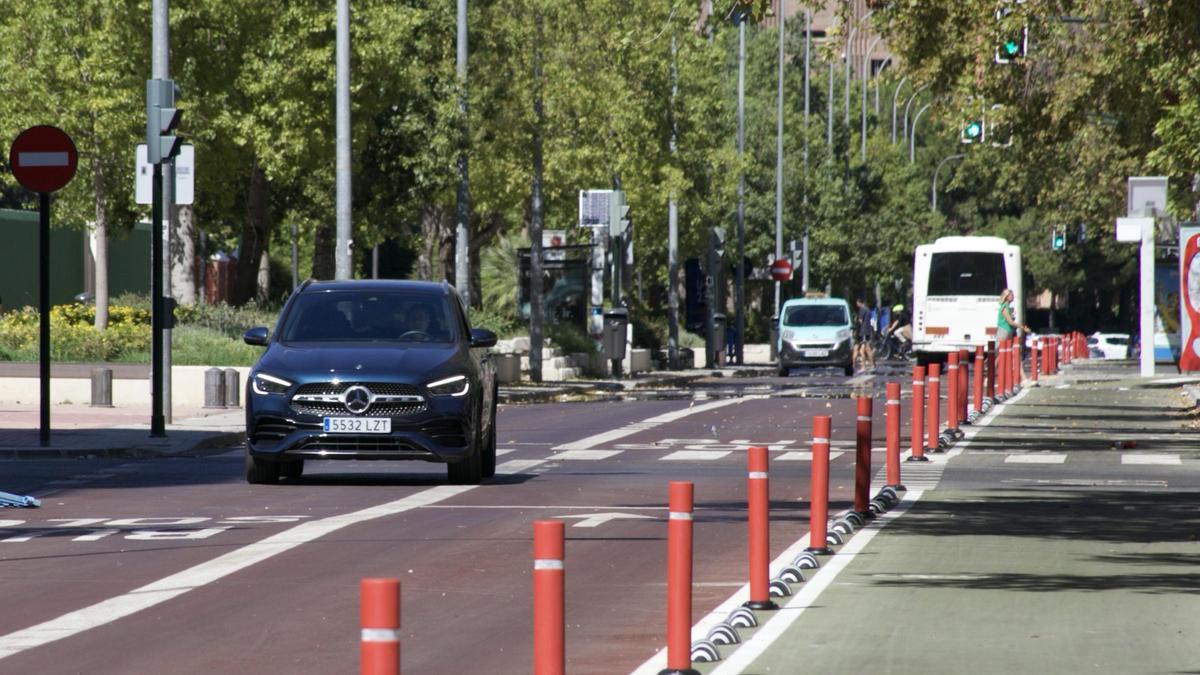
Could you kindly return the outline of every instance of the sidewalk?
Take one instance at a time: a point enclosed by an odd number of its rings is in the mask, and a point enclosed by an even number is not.
[[[1185,378],[1163,375],[1150,382],[1137,378],[1136,364],[1118,368],[1085,361],[1027,391],[980,427],[958,455],[950,457],[935,489],[910,490],[901,506],[851,537],[793,596],[722,662],[698,666],[701,672],[790,673],[814,671],[834,673],[1137,673],[1194,672],[1200,660],[1200,540],[1200,431],[1195,416],[1196,402],[1181,391]]]

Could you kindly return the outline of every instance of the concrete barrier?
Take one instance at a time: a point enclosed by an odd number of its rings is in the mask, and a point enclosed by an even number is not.
[[[631,373],[642,372],[647,372],[652,369],[651,358],[651,353],[649,349],[632,349],[630,358],[629,369]]]
[[[171,374],[172,406],[203,408],[205,401],[205,372],[208,366],[173,366]],[[147,365],[145,377],[136,379],[114,378],[112,385],[112,405],[116,407],[149,406],[151,400],[149,381],[150,369]],[[51,404],[87,404],[91,399],[91,375],[69,378],[51,377]],[[39,381],[38,377],[0,377],[0,403],[17,403],[38,404]],[[250,367],[237,367],[239,379],[244,382],[250,372]]]

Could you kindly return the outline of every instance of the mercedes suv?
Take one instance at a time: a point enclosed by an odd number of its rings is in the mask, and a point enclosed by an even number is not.
[[[307,281],[290,296],[272,334],[263,326],[245,332],[245,343],[267,347],[249,375],[246,387],[246,479],[251,483],[268,483],[300,477],[307,459],[418,460],[446,463],[451,483],[473,484],[495,473],[497,384],[488,351],[497,341],[493,332],[471,328],[458,294],[446,283],[387,280]]]

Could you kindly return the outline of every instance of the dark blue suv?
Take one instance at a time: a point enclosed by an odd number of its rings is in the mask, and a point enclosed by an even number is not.
[[[248,330],[244,342],[268,347],[250,373],[246,387],[246,479],[251,483],[275,483],[279,478],[298,479],[306,459],[411,459],[447,463],[450,482],[473,485],[494,474],[496,451],[496,381],[488,350],[497,340],[488,330],[471,329],[458,294],[446,283],[389,280],[307,281],[292,294],[282,311],[273,335],[264,326]]]

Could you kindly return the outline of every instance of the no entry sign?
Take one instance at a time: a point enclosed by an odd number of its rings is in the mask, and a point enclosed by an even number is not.
[[[771,263],[770,270],[771,276],[776,281],[785,282],[790,280],[792,276],[792,266],[789,260],[785,259],[779,259]]]
[[[42,125],[29,128],[22,132],[13,143],[9,155],[9,162],[15,178],[28,190],[40,193],[49,193],[57,191],[67,185],[75,175],[78,157],[75,145],[66,133],[54,126]]]

